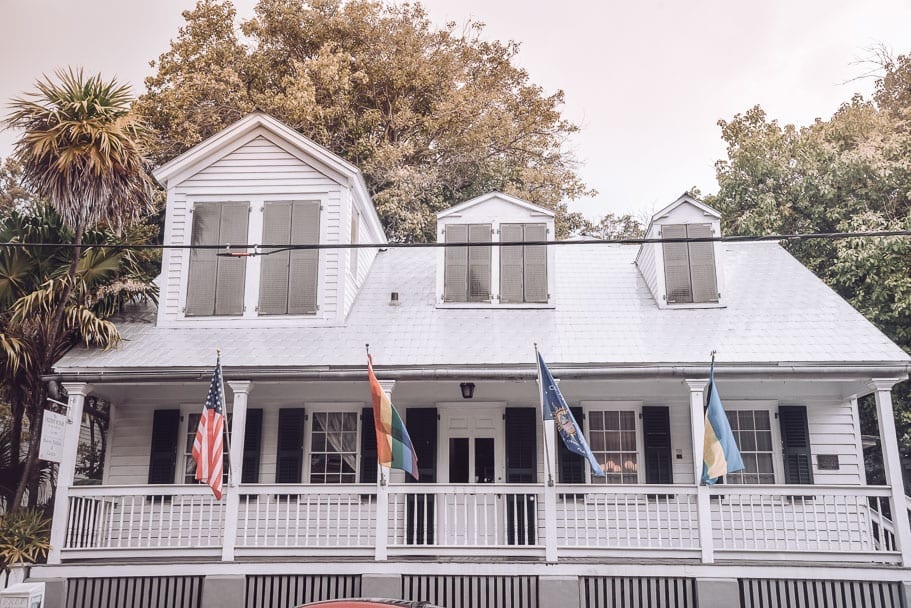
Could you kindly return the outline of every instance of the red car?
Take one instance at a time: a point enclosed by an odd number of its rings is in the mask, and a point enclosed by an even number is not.
[[[396,600],[390,599],[342,599],[340,600],[330,600],[306,604],[297,608],[387,608],[391,607],[404,608],[442,608],[423,601]]]

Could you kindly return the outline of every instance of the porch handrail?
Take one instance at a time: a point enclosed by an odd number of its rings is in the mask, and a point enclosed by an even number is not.
[[[838,485],[783,485],[739,484],[737,485],[717,485],[708,487],[710,494],[716,495],[748,494],[753,493],[771,496],[842,496],[846,495],[870,497],[891,497],[891,490],[890,486],[860,486]]]
[[[68,494],[72,497],[144,496],[181,495],[211,495],[212,491],[208,486],[199,484],[184,484],[152,485],[146,484],[144,485],[107,485],[71,486]]]

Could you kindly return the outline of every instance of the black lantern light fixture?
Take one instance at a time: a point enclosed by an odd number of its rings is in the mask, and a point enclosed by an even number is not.
[[[475,384],[471,382],[464,382],[460,384],[460,388],[463,399],[472,399],[474,394]]]

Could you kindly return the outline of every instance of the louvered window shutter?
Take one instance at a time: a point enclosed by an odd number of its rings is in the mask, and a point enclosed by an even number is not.
[[[277,436],[277,453],[275,483],[301,483],[303,456],[302,452],[305,424],[305,410],[301,408],[281,408],[279,412],[279,416]]]
[[[148,484],[175,484],[175,471],[177,459],[178,439],[180,416],[179,410],[155,410],[153,415],[148,476]]]
[[[671,445],[669,417],[669,408],[664,406],[643,406],[642,411],[642,422],[644,442],[646,484],[673,484]]]
[[[290,251],[288,310],[288,314],[309,314],[317,312],[317,294],[319,250],[318,249]],[[294,201],[292,210],[291,239],[293,243],[314,244],[319,243],[320,205],[318,201]]]
[[[361,421],[360,469],[360,483],[376,483],[377,479],[377,469],[378,465],[376,437],[373,408],[371,407],[362,408]]]
[[[585,483],[585,468],[587,465],[587,460],[583,457],[572,452],[567,449],[560,436],[556,433],[555,440],[558,447],[558,457],[559,483],[565,483],[578,484]],[[570,409],[576,421],[580,428],[584,428],[584,410],[580,407],[571,407]]]
[[[473,302],[490,300],[491,260],[491,247],[469,247],[468,252],[468,300]],[[473,224],[468,226],[469,243],[480,243],[491,242],[491,224]]]
[[[259,300],[259,313],[263,315],[288,314],[288,295],[290,251],[278,251],[265,247],[262,252],[268,254],[261,257],[261,276]],[[292,203],[288,201],[266,202],[263,211],[263,232],[262,243],[267,244],[291,244],[291,225]]]
[[[507,483],[517,483],[530,484],[537,483],[537,434],[536,424],[538,408],[528,408],[517,407],[505,409],[506,479]]]
[[[420,483],[436,483],[436,458],[438,443],[438,413],[436,408],[407,408],[406,413],[406,427],[413,444],[418,461]],[[410,482],[414,481],[411,476],[406,476],[406,480]]]
[[[357,210],[352,209],[350,233],[350,244],[357,244],[359,241],[359,231],[360,215]],[[358,262],[360,251],[359,249],[351,249],[349,252],[349,272],[356,277],[358,269]]]
[[[692,285],[692,298],[694,302],[717,302],[719,298],[716,277],[716,268],[714,254],[714,242],[689,242],[688,247],[688,252]],[[692,238],[709,238],[713,237],[711,224],[688,224],[687,229],[687,237]]]
[[[262,438],[262,429],[263,409],[247,409],[244,439],[243,456],[243,467],[241,483],[259,483],[259,475]]]
[[[444,300],[448,302],[467,302],[468,288],[468,247],[446,247],[444,258]],[[463,243],[468,242],[468,225],[450,224],[445,227],[445,243]]]
[[[246,258],[241,258],[217,256],[217,273],[214,314],[227,316],[236,315],[242,315],[244,311],[244,291]],[[248,239],[249,204],[245,202],[219,203],[221,212],[218,243],[237,245],[247,243]]]
[[[785,484],[813,484],[812,462],[806,406],[779,406],[779,420],[782,442],[785,479]]]
[[[502,246],[500,250],[500,301],[504,303],[522,303],[524,298],[524,246]],[[523,224],[500,224],[500,242],[519,242],[524,241],[524,231]]]
[[[214,314],[217,271],[216,249],[190,249],[189,260],[186,312],[186,316],[209,316]],[[220,206],[216,203],[197,203],[193,210],[192,235],[191,245],[207,245],[218,244],[218,238],[220,218]]]
[[[548,302],[547,255],[547,248],[543,245],[530,245],[524,247],[524,302],[531,303],[544,303]],[[525,224],[524,229],[524,241],[547,241],[547,224]]]
[[[667,303],[689,303],[693,302],[690,280],[689,250],[685,242],[662,244],[665,272]],[[686,225],[662,225],[661,230],[661,235],[663,239],[680,238],[686,238],[687,234]]]

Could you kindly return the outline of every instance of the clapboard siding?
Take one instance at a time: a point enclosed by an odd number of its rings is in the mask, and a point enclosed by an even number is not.
[[[811,401],[806,403],[811,452],[813,457],[813,478],[815,484],[844,484],[857,485],[864,482],[863,462],[859,458],[856,446],[857,441],[855,423],[856,411],[850,401],[839,402],[827,401]],[[818,470],[817,456],[822,455],[838,455],[839,470]]]
[[[652,294],[657,297],[660,289],[658,283],[658,279],[655,253],[658,245],[652,244],[643,244],[637,259],[637,265],[640,273]]]

